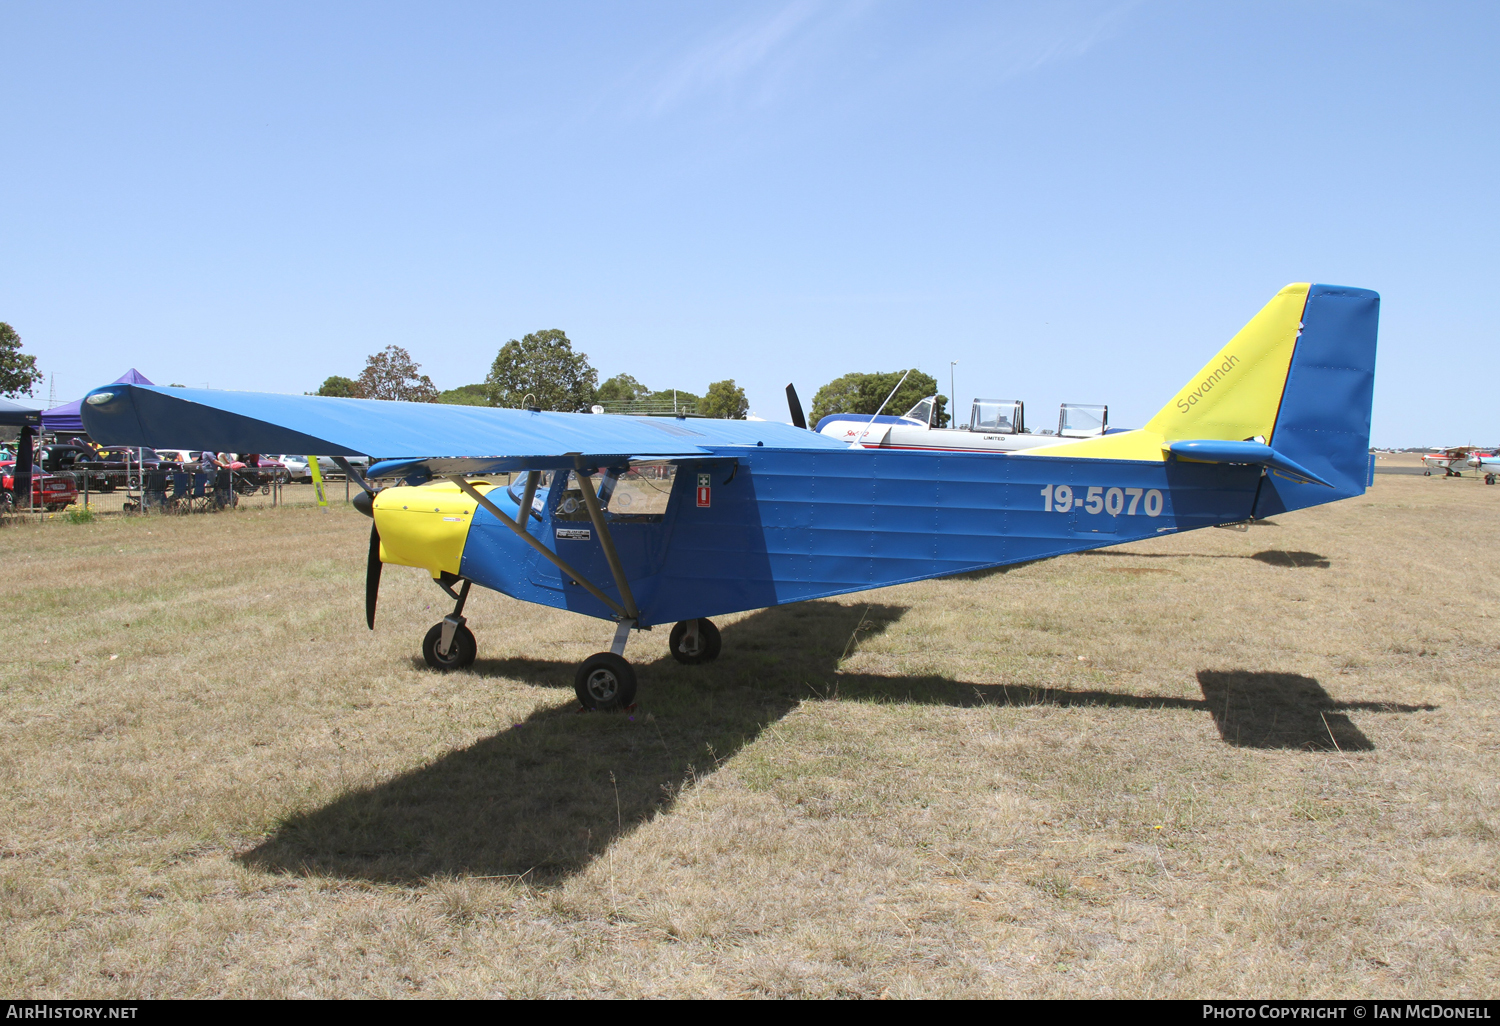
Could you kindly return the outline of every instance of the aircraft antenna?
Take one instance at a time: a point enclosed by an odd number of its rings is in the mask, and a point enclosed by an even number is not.
[[[868,432],[869,428],[894,396],[911,372],[909,368],[902,376],[895,387],[871,418],[859,437],[852,443],[851,448],[860,448],[863,439]]]

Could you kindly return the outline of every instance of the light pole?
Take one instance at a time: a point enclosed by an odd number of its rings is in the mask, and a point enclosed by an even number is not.
[[[950,426],[954,423],[954,411],[956,408],[956,388],[954,382],[954,377],[956,365],[958,361],[950,361],[950,404],[949,408]]]

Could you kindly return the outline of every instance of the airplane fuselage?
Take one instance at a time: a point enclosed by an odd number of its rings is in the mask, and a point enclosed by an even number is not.
[[[676,466],[669,499],[658,517],[606,511],[609,528],[640,611],[640,627],[765,607],[1056,556],[1280,511],[1263,481],[1294,490],[1314,487],[1263,477],[1260,467],[1219,464],[863,450],[806,451],[738,448]],[[513,530],[450,484],[387,488],[374,503],[384,560],[451,574],[526,601],[611,619],[612,610],[520,539]],[[616,600],[620,598],[595,531],[581,510],[567,511],[568,478],[556,473],[526,519],[531,535]],[[479,489],[512,519],[523,519],[511,488]]]

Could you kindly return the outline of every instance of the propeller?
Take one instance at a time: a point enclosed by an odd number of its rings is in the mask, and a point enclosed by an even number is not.
[[[786,392],[792,423],[797,428],[807,429],[808,425],[797,393],[793,384],[788,384]]]
[[[367,573],[365,595],[366,616],[369,628],[373,630],[374,626],[379,587],[383,564],[380,558],[380,539],[377,526],[372,522],[367,563]]]
[[[367,491],[362,491],[353,497],[352,504],[358,511],[372,519],[367,564],[367,571],[365,595],[366,617],[369,628],[373,631],[378,597],[379,585],[383,566],[380,556],[380,539],[377,525],[373,521],[373,494]]]

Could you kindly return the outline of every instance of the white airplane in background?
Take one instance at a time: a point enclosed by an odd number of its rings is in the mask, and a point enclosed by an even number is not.
[[[1443,470],[1445,476],[1462,477],[1461,469],[1470,459],[1471,455],[1477,454],[1473,446],[1453,446],[1443,448],[1431,453],[1426,453],[1421,456],[1426,475],[1430,476],[1433,470]]]
[[[902,416],[839,413],[826,416],[816,425],[817,433],[866,448],[941,451],[987,451],[1008,452],[1055,444],[1064,439],[1090,438],[1109,433],[1107,405],[1062,404],[1057,431],[1032,432],[1026,430],[1023,401],[1013,400],[974,399],[968,424],[959,427],[943,428],[933,426],[937,408],[936,395],[921,400]],[[801,410],[793,408],[794,424]]]
[[[1465,463],[1478,473],[1483,474],[1485,485],[1493,485],[1500,474],[1500,455],[1478,452],[1474,452]]]

